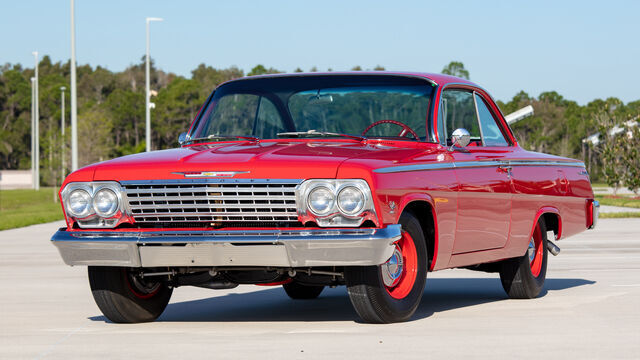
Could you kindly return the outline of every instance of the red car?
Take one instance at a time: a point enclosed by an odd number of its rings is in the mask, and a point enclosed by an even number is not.
[[[242,284],[281,285],[292,299],[317,298],[325,286],[345,285],[356,312],[366,322],[385,323],[409,320],[421,301],[428,272],[450,268],[466,268],[499,273],[505,292],[512,298],[535,298],[543,289],[549,252],[560,251],[549,238],[561,239],[594,227],[598,217],[598,202],[594,200],[589,177],[581,161],[522,150],[490,94],[471,82],[450,76],[418,73],[354,73],[273,75],[243,78],[221,84],[208,99],[186,133],[180,136],[181,148],[130,155],[85,167],[69,175],[59,191],[67,224],[51,238],[68,265],[88,265],[89,281],[97,305],[109,320],[120,323],[152,321],[164,311],[174,288],[187,285],[223,290]]]

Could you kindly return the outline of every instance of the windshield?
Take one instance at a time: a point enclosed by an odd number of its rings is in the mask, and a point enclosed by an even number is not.
[[[387,138],[400,140],[431,141],[426,126],[434,86],[423,79],[401,77],[397,76],[328,75],[322,76],[274,77],[242,80],[228,83],[218,88],[197,120],[190,137],[194,139],[215,138],[225,136],[249,136],[265,139],[296,137],[313,138],[317,137],[364,136],[370,138]]]

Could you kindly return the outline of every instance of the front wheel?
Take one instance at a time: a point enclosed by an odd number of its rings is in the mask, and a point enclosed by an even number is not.
[[[546,227],[542,216],[536,225],[529,243],[526,253],[521,257],[504,260],[501,265],[500,273],[500,277],[503,287],[509,298],[516,299],[529,299],[537,297],[543,289],[546,276],[547,262],[548,255],[546,250],[547,245]]]
[[[133,271],[120,267],[106,267],[88,266],[88,273],[91,290],[95,301],[106,318],[115,323],[134,323],[154,321],[166,308],[172,294],[172,288],[162,282],[152,281],[154,279],[142,278]]]
[[[402,238],[395,243],[394,253],[386,263],[376,266],[346,267],[345,276],[350,299],[357,313],[365,322],[374,323],[388,323],[406,321],[414,314],[421,300],[426,281],[427,263],[427,250],[424,235],[419,222],[412,213],[403,213],[400,219],[400,223],[402,227]]]

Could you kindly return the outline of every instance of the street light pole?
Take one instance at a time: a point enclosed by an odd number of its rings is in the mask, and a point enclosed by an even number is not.
[[[31,87],[32,93],[31,100],[31,164],[32,184],[32,188],[35,190],[36,183],[35,178],[35,76],[30,78],[31,83]]]
[[[40,185],[39,180],[39,117],[38,84],[38,52],[36,51],[32,53],[35,59],[35,78],[34,93],[35,109],[34,113],[35,133],[35,145],[34,143],[35,151],[35,190],[39,190]]]
[[[158,18],[146,17],[146,66],[145,73],[146,77],[145,98],[145,107],[146,129],[146,150],[147,152],[151,151],[151,132],[150,109],[150,36],[149,25],[151,21],[163,21],[163,18]]]
[[[65,136],[65,93],[66,87],[60,87],[61,93],[61,176],[62,182],[64,182],[65,176],[65,147],[66,143]]]
[[[75,44],[75,29],[74,6],[74,0],[71,0],[71,57],[70,61],[71,73],[71,86],[70,90],[71,102],[71,155],[72,171],[78,170],[78,153],[77,130],[77,103],[76,80],[76,67]]]

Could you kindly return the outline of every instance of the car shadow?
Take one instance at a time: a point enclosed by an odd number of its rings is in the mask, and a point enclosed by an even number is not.
[[[163,322],[269,322],[280,321],[295,322],[360,321],[351,304],[345,287],[326,288],[318,299],[310,300],[290,300],[281,287],[277,287],[240,294],[235,293],[198,300],[170,303],[164,312],[156,321]],[[498,278],[430,278],[427,283],[421,303],[412,319],[416,320],[428,317],[436,313],[487,303],[508,300]],[[595,281],[580,279],[546,279],[543,297],[547,292],[594,284]],[[89,320],[111,322],[103,316],[91,316]]]

